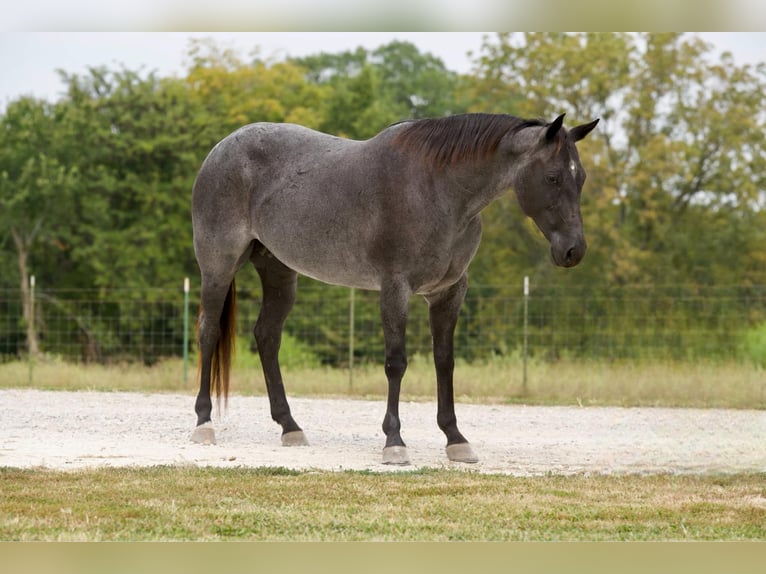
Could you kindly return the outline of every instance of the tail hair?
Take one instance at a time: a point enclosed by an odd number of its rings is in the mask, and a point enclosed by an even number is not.
[[[211,393],[214,393],[219,406],[222,394],[225,406],[228,401],[231,360],[235,351],[236,333],[236,319],[237,305],[236,284],[232,279],[225,301],[220,320],[220,335],[212,356],[211,369]],[[201,371],[201,353],[198,364],[198,371]]]

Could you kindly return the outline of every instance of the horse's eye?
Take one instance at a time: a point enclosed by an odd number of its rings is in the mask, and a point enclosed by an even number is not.
[[[547,174],[546,173],[545,178],[546,183],[553,185],[558,185],[559,183],[559,178],[557,174]]]

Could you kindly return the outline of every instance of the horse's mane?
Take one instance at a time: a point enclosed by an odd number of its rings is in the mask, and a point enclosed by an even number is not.
[[[443,167],[470,161],[478,161],[490,157],[496,150],[502,138],[511,132],[515,132],[526,127],[547,125],[544,121],[523,119],[509,115],[473,113],[445,117],[406,121],[393,138],[393,144],[420,157],[429,164],[435,167]]]

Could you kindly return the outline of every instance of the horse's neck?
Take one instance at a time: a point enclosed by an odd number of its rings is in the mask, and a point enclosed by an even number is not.
[[[462,210],[468,218],[473,218],[495,200],[502,196],[511,188],[513,172],[506,169],[494,169],[490,163],[476,166],[464,166],[449,170],[445,172],[445,184],[451,187],[451,192],[457,201],[462,203]]]

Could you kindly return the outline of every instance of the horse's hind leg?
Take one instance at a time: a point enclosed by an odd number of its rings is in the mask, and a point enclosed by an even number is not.
[[[445,434],[447,438],[446,452],[450,460],[460,462],[473,463],[478,462],[478,458],[468,442],[458,430],[454,406],[453,376],[454,366],[454,333],[459,313],[467,288],[467,279],[464,275],[458,282],[443,292],[428,296],[430,325],[433,339],[433,350],[437,379],[438,398],[437,421],[440,428]]]
[[[195,411],[197,415],[197,426],[191,438],[195,442],[206,444],[215,444],[215,436],[211,421],[212,410],[211,387],[211,375],[213,359],[222,334],[221,319],[228,297],[235,297],[229,292],[234,289],[233,282],[235,269],[229,273],[203,273],[202,281],[198,335],[198,341],[200,357],[200,385],[195,404]]]
[[[274,257],[264,247],[256,246],[251,257],[252,262],[261,278],[263,293],[261,309],[254,329],[254,333],[266,383],[272,417],[283,429],[282,444],[286,446],[308,445],[305,435],[293,418],[287,401],[278,357],[284,323],[294,303],[297,285],[297,274]]]
[[[230,358],[235,336],[234,331],[236,308],[236,287],[234,283],[235,274],[242,264],[249,259],[252,249],[252,242],[250,238],[235,235],[200,233],[199,237],[205,237],[206,241],[197,242],[199,232],[195,230],[195,252],[201,274],[201,293],[198,332],[199,358],[199,391],[194,405],[197,416],[197,426],[191,438],[194,442],[215,443],[215,437],[211,422],[212,407],[211,390],[220,398],[221,393],[226,398],[228,394]]]

